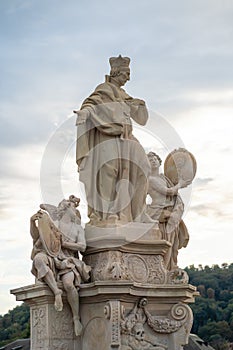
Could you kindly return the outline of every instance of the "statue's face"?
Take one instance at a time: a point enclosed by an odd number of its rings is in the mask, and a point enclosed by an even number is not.
[[[152,155],[148,155],[149,163],[150,161],[151,168],[159,168],[160,166],[160,162],[156,156]]]
[[[138,341],[142,341],[144,340],[145,332],[142,324],[136,324],[133,329],[133,333],[135,337]]]
[[[119,75],[118,74],[117,79],[118,81],[120,86],[124,86],[126,82],[130,80],[130,69],[128,68],[124,69],[121,69]]]

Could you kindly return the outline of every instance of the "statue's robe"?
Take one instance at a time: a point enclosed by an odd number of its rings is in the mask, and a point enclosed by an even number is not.
[[[79,169],[80,179],[85,185],[87,200],[89,209],[88,212],[91,221],[99,221],[108,219],[109,215],[114,215],[121,219],[129,221],[140,220],[140,216],[145,208],[145,202],[147,191],[147,179],[150,169],[150,165],[146,156],[144,149],[132,134],[132,125],[131,118],[135,120],[138,124],[144,125],[148,117],[148,113],[145,105],[139,104],[138,101],[129,96],[123,89],[110,82],[110,78],[107,75],[106,82],[99,85],[95,90],[82,104],[81,110],[88,108],[90,114],[85,123],[77,117],[77,162]]]

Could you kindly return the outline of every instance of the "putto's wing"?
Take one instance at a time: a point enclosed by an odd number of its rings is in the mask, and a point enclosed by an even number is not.
[[[40,208],[48,212],[53,221],[59,220],[58,219],[58,208],[56,206],[48,204],[42,204],[41,203]]]

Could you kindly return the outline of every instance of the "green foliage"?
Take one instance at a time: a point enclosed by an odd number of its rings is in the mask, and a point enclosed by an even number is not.
[[[189,275],[190,279],[190,284],[197,286],[200,296],[196,298],[195,304],[191,305],[194,316],[194,320],[192,332],[198,334],[203,339],[208,342],[217,350],[223,350],[228,348],[227,344],[233,341],[233,264],[228,265],[224,263],[221,267],[214,265],[212,267],[199,265],[197,268],[193,265],[185,269]]]
[[[22,305],[16,307],[3,316],[0,316],[0,346],[3,346],[8,343],[17,339],[28,338],[30,337],[30,323],[29,325],[30,313],[29,308],[26,304],[22,304]]]

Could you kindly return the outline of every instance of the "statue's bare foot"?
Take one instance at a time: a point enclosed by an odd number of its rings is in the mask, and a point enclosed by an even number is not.
[[[56,311],[62,311],[63,307],[62,296],[61,298],[62,292],[60,289],[59,291],[56,295],[55,293],[55,301],[54,306]]]
[[[82,333],[83,328],[81,323],[78,317],[74,317],[73,320],[74,324],[74,328],[75,334],[76,336],[80,336]]]

